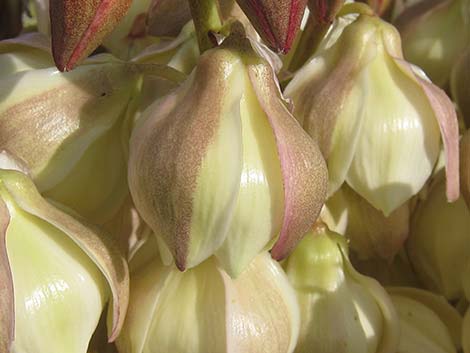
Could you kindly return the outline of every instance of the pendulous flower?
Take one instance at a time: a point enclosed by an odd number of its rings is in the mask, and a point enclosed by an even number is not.
[[[157,236],[163,240],[180,270],[193,267],[215,254],[229,274],[235,276],[240,273],[259,252],[272,247],[272,256],[279,260],[286,256],[314,222],[320,212],[326,192],[326,166],[317,145],[300,127],[287,108],[281,96],[271,67],[254,53],[247,39],[235,36],[226,40],[223,46],[206,52],[201,56],[197,66],[185,82],[175,91],[149,107],[132,134],[129,165],[129,185],[136,207]]]
[[[360,14],[349,24],[344,27],[344,22],[338,21],[334,26],[339,27],[337,32],[334,27],[316,53],[296,74],[284,92],[294,103],[294,115],[310,135],[317,140],[328,165],[329,175],[329,195],[333,194],[344,182],[387,217],[419,191],[430,176],[438,158],[442,139],[446,155],[446,162],[449,200],[454,202],[459,196],[458,159],[458,124],[453,104],[444,92],[430,82],[420,69],[403,60],[399,34],[393,26],[370,14]]]

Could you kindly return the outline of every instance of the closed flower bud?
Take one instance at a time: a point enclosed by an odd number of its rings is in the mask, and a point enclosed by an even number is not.
[[[430,289],[442,294],[449,300],[463,297],[463,291],[464,281],[470,281],[464,275],[466,268],[470,263],[470,211],[462,198],[453,203],[448,203],[445,196],[445,185],[442,177],[441,180],[434,183],[425,200],[419,203],[412,219],[410,230],[410,236],[407,242],[407,250],[414,269],[425,286]]]
[[[387,289],[398,314],[400,325],[400,342],[396,353],[455,353],[461,348],[462,326],[462,319],[457,310],[448,303],[444,298],[421,289],[401,287]]]
[[[48,39],[44,36],[38,33],[28,33],[12,39],[0,41],[0,77],[2,78],[17,72],[50,67],[54,65],[51,53],[49,47]]]
[[[344,185],[328,199],[322,212],[322,220],[327,224],[330,229],[347,237],[350,241],[350,248],[355,251],[360,259],[380,258],[390,260],[394,257],[401,248],[408,235],[409,229],[410,207],[407,202],[395,210],[386,218],[383,213],[376,209],[360,196],[346,184],[342,184]]]
[[[191,18],[190,8],[187,0],[151,0],[147,18],[148,30],[151,35],[157,36],[176,37],[180,32],[182,28]]]
[[[460,145],[460,158],[461,164],[460,173],[462,182],[461,183],[462,194],[466,202],[468,208],[470,209],[470,130],[467,130],[461,140]]]
[[[22,71],[8,76],[0,81],[0,149],[6,150],[24,163],[41,193],[45,196],[66,205],[92,222],[100,224],[109,220],[120,207],[127,194],[126,143],[122,136],[130,136],[128,116],[132,111],[132,103],[139,73],[136,66],[117,61],[109,56],[92,59],[75,71],[68,73],[60,73],[53,67],[37,70]]]
[[[116,249],[107,241],[104,235],[89,227],[50,204],[39,194],[31,180],[24,174],[18,171],[1,169],[0,174],[0,274],[0,351],[20,353],[86,353],[89,343],[106,303],[110,300],[109,340],[114,340],[119,332],[123,322],[128,300],[128,280],[127,265]],[[4,153],[1,157],[1,166],[12,168],[11,164],[7,166]]]
[[[396,353],[399,336],[398,320],[390,299],[384,289],[374,280],[360,274],[354,270],[347,257],[346,240],[338,234],[330,231],[323,225],[317,225],[313,231],[307,234],[287,260],[286,273],[297,294],[301,315],[301,325],[299,339],[295,352],[342,353],[364,353],[369,352]]]
[[[360,14],[355,21],[345,27],[341,34],[334,30],[329,32],[338,39],[327,37],[313,58],[300,69],[285,90],[285,95],[293,100],[295,115],[310,135],[317,139],[328,164],[329,176],[329,195],[333,194],[344,182],[387,217],[419,191],[430,176],[439,154],[441,134],[445,149],[449,200],[455,200],[459,196],[458,173],[458,124],[453,104],[444,92],[430,82],[419,69],[402,60],[400,37],[394,27],[374,16]]]
[[[282,53],[286,53],[290,50],[300,26],[303,15],[307,4],[307,0],[237,0],[237,2],[261,37],[270,47]]]
[[[61,71],[68,71],[73,69],[76,65],[82,61],[98,47],[105,36],[110,33],[123,17],[126,13],[131,3],[131,0],[116,0],[112,1],[98,0],[50,0],[50,7],[52,49],[53,55],[57,68]]]
[[[403,38],[403,49],[406,60],[421,67],[434,83],[444,88],[448,83],[451,71],[461,53],[467,45],[470,39],[470,3],[466,0],[433,0],[431,1],[422,1],[406,9],[396,20],[396,24]]]
[[[123,330],[116,343],[120,353],[219,353],[232,352],[255,353],[261,352],[280,353],[292,353],[297,340],[299,325],[299,314],[295,295],[280,266],[266,252],[259,255],[237,279],[233,279],[217,266],[215,259],[211,258],[197,266],[181,274],[175,267],[165,267],[158,258],[140,267],[132,273],[130,304]]]
[[[274,259],[282,259],[287,255],[314,222],[320,211],[326,192],[326,167],[318,147],[301,128],[287,109],[281,96],[271,67],[255,55],[246,40],[233,37],[226,40],[223,47],[207,51],[200,58],[198,65],[181,87],[148,108],[132,135],[129,165],[129,184],[136,207],[157,236],[161,237],[175,259],[177,267],[182,270],[195,266],[214,254],[230,275],[237,276],[255,256],[266,248],[271,248]]]

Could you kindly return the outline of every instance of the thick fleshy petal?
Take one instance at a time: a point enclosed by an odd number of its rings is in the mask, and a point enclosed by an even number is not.
[[[447,184],[446,193],[449,202],[455,202],[459,197],[460,192],[459,177],[459,132],[458,121],[456,111],[453,103],[444,91],[435,85],[417,68],[401,59],[394,58],[396,62],[402,70],[415,80],[419,84],[420,88],[424,93],[433,111],[435,118],[439,125],[442,140],[444,148],[445,158],[446,180]]]
[[[96,49],[106,35],[111,32],[121,19],[126,13],[131,3],[131,0],[50,0],[50,7],[51,26],[52,42],[52,49],[55,62],[60,71],[66,71],[71,70],[81,61]]]
[[[237,0],[237,2],[259,34],[268,45],[280,52],[287,53],[290,49],[300,27],[301,21],[308,0]]]
[[[240,112],[242,128],[243,162],[239,192],[233,218],[224,243],[216,254],[224,269],[233,277],[238,276],[249,263],[279,234],[283,216],[284,194],[280,164],[276,149],[275,138],[266,116],[259,104],[250,82],[247,80],[240,102]]]
[[[8,225],[10,221],[9,213],[6,205],[0,198],[0,299],[0,352],[10,352],[11,344],[14,338],[14,318],[14,303],[13,282],[7,251],[6,236]]]
[[[299,332],[300,322],[299,310],[295,294],[279,264],[273,261],[266,252],[258,256],[248,267],[238,279],[233,280],[225,273],[221,271],[221,275],[225,285],[225,321],[227,348],[227,352],[234,353],[261,353],[265,352],[276,353],[292,353],[296,345]]]
[[[462,331],[462,318],[457,310],[443,297],[432,292],[417,288],[407,287],[387,287],[387,292],[392,295],[392,300],[395,295],[411,299],[420,303],[434,312],[446,327],[449,335],[453,342],[455,348],[460,349],[461,345]]]
[[[109,340],[114,340],[117,336],[123,323],[128,301],[128,285],[129,279],[127,265],[119,252],[105,235],[98,236],[95,232],[71,216],[53,206],[43,199],[30,179],[25,175],[19,172],[1,170],[0,175],[2,186],[14,203],[23,211],[31,216],[36,217],[66,234],[95,263],[106,279],[112,294],[112,302],[109,307],[112,323],[109,329]]]
[[[236,203],[242,166],[240,103],[243,87],[244,70],[239,58],[226,50],[212,50],[202,56],[196,69],[186,83],[171,94],[149,107],[141,125],[132,134],[129,168],[129,180],[131,192],[136,206],[144,219],[158,235],[164,239],[175,259],[177,267],[182,270],[196,265],[211,256],[224,241]]]
[[[327,168],[318,145],[302,129],[287,108],[281,96],[274,77],[273,71],[265,62],[249,66],[248,73],[260,104],[269,121],[275,137],[282,173],[284,189],[284,214],[282,226],[279,238],[271,250],[273,258],[280,260],[286,257],[313,225],[320,211],[326,197],[327,185]]]

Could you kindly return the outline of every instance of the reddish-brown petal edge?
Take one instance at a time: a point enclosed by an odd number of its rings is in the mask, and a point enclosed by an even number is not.
[[[282,260],[294,249],[296,245],[311,228],[316,221],[326,197],[328,176],[326,164],[316,143],[306,133],[284,105],[271,68],[266,64],[250,65],[248,72],[251,82],[262,108],[265,113],[272,128],[276,141],[283,179],[284,191],[284,214],[281,231],[278,239],[271,250],[272,257],[277,260]]]

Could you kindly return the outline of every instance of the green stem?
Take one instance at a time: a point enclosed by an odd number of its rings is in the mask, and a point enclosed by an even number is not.
[[[210,36],[210,32],[221,32],[223,25],[219,10],[217,0],[189,0],[190,9],[196,31],[200,53],[201,53],[215,46],[215,44]]]

